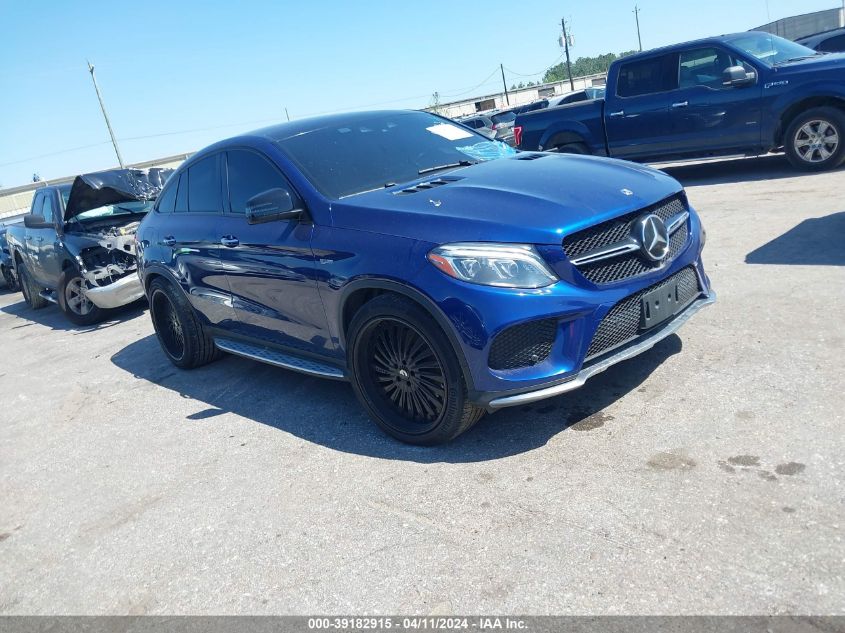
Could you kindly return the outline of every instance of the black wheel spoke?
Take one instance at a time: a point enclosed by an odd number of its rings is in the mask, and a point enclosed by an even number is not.
[[[386,408],[393,411],[393,415],[398,417],[397,424],[407,428],[408,432],[422,432],[426,427],[437,423],[446,410],[447,383],[442,364],[428,340],[414,327],[395,318],[390,317],[373,322],[369,329],[367,347],[367,370],[371,386]]]

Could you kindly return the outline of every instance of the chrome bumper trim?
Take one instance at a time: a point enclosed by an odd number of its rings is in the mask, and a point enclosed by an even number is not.
[[[711,290],[708,294],[691,303],[685,310],[664,326],[636,343],[581,369],[581,371],[565,382],[538,390],[494,399],[487,405],[488,410],[495,410],[501,408],[526,404],[562,394],[576,389],[582,386],[588,379],[618,363],[640,354],[651,348],[660,341],[674,333],[681,327],[696,313],[704,307],[715,302],[716,298],[715,292]]]
[[[86,289],[85,294],[88,299],[98,307],[104,309],[113,309],[133,302],[144,296],[144,291],[143,286],[138,276],[133,272],[106,286],[101,286]]]

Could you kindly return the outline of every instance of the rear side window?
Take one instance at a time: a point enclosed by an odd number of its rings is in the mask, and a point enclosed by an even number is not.
[[[276,167],[265,158],[253,152],[245,150],[232,150],[227,153],[228,187],[231,212],[238,214],[245,214],[247,201],[258,194],[274,188],[282,188],[288,190],[296,200],[295,194],[286,179]]]
[[[188,212],[188,173],[186,171],[181,174],[179,179],[175,207],[176,212]]]
[[[677,72],[672,60],[676,58],[674,54],[623,64],[620,69],[617,86],[617,95],[621,97],[631,97],[662,92],[677,88]]]
[[[179,180],[178,178],[168,185],[160,195],[157,207],[158,212],[163,213],[170,213],[174,212],[178,188]]]
[[[218,164],[218,156],[214,155],[203,159],[199,161],[187,170],[188,190],[188,210],[193,213],[198,212],[222,212],[222,202],[220,192],[220,182]],[[179,186],[184,186],[185,173],[183,175]]]
[[[836,52],[845,51],[845,33],[825,40],[817,46],[817,51],[830,52]]]
[[[494,114],[491,118],[494,124],[510,122],[514,121],[516,117],[515,113],[511,111],[507,111],[502,113]]]

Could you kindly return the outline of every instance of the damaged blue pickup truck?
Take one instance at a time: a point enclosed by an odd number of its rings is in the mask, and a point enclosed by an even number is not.
[[[78,176],[71,185],[46,186],[35,191],[30,211],[24,218],[24,224],[9,226],[6,236],[10,257],[27,304],[34,309],[42,308],[49,302],[56,303],[72,323],[80,325],[92,324],[104,318],[108,310],[136,301],[144,294],[138,279],[134,237],[140,221],[150,208],[172,170],[154,168],[149,170],[111,170]]]

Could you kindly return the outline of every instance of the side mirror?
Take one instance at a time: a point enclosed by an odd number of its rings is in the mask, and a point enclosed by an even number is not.
[[[256,224],[279,220],[298,218],[303,213],[303,209],[295,207],[294,201],[289,191],[282,188],[274,188],[255,195],[247,201],[246,210],[246,217],[249,224]]]
[[[726,68],[723,72],[723,86],[730,86],[739,87],[753,84],[756,80],[756,73],[752,72],[746,72],[745,68],[741,66],[733,66]]]
[[[54,225],[45,221],[43,217],[39,215],[27,214],[24,217],[24,224],[26,228],[37,229],[50,228]]]

